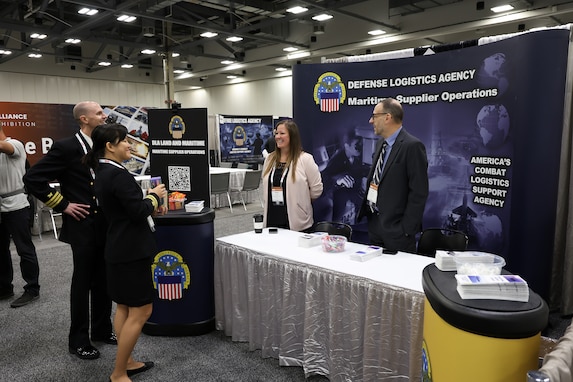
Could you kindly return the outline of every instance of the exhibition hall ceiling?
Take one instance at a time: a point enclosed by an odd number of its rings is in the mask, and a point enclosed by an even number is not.
[[[86,78],[163,83],[168,81],[170,72],[176,89],[222,85],[234,81],[250,81],[289,74],[293,64],[320,63],[322,58],[335,58],[431,45],[438,45],[542,27],[550,27],[573,22],[573,2],[519,0],[506,2],[514,7],[506,13],[493,13],[490,8],[504,3],[500,0],[472,1],[438,0],[206,0],[0,0],[0,71],[56,75]],[[289,12],[294,7],[307,8],[302,14]],[[98,13],[91,15],[78,12],[86,8]],[[130,22],[117,20],[123,16],[132,18]],[[325,15],[330,19],[316,20],[317,15]],[[368,34],[375,30],[382,31],[379,35]],[[204,32],[211,32],[213,37],[205,37]]]

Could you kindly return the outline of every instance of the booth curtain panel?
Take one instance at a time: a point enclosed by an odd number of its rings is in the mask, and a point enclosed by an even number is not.
[[[570,34],[564,106],[563,128],[559,178],[555,236],[552,269],[549,307],[553,310],[559,309],[563,315],[573,315],[573,201],[571,197],[573,193],[572,174],[573,168],[572,156],[573,136],[572,132],[573,110],[572,104],[573,100],[573,47]]]
[[[550,294],[548,303],[552,311],[560,311],[562,315],[573,315],[573,186],[572,182],[573,162],[573,66],[573,45],[571,41],[571,24],[547,28],[541,28],[523,32],[483,37],[477,40],[477,45],[482,45],[492,43],[522,34],[544,29],[568,29],[570,33],[570,40],[568,50],[568,59],[564,105],[563,126],[556,220],[553,253],[547,253],[548,256],[552,256],[552,273],[550,279]],[[374,61],[381,60],[408,57],[415,55],[437,53],[455,48],[463,48],[476,45],[476,41],[467,41],[454,44],[449,44],[446,50],[436,46],[400,50],[393,52],[345,57],[341,59],[335,59],[323,60],[324,63]]]

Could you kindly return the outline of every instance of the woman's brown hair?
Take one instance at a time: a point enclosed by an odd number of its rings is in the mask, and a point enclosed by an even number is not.
[[[286,119],[278,122],[275,127],[275,132],[280,125],[284,125],[289,135],[289,152],[285,166],[285,169],[292,167],[292,178],[295,182],[295,176],[297,163],[300,156],[303,151],[302,148],[301,138],[297,124],[291,119]],[[273,152],[269,156],[268,164],[264,171],[263,176],[267,175],[271,170],[273,168],[279,167],[281,155],[280,148],[277,146]]]

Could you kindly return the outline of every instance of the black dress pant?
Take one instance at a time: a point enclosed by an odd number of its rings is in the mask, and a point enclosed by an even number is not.
[[[26,207],[15,211],[1,213],[0,228],[0,290],[6,290],[13,289],[13,267],[10,249],[10,238],[12,238],[17,252],[20,257],[20,268],[22,276],[25,282],[24,290],[33,295],[39,295],[39,266],[35,248],[32,241],[29,223],[30,215],[30,207]]]
[[[368,226],[369,242],[374,245],[380,246],[387,250],[396,251],[402,251],[412,253],[416,253],[416,243],[415,236],[404,233],[400,223],[396,223],[390,226],[390,225],[384,223],[382,217],[375,212],[368,217]]]
[[[107,291],[107,282],[106,278],[103,243],[94,245],[84,245],[72,244],[73,260],[73,271],[70,295],[71,321],[69,340],[69,347],[76,348],[90,344],[89,331],[91,318],[91,338],[106,338],[112,333],[111,316],[112,303]]]

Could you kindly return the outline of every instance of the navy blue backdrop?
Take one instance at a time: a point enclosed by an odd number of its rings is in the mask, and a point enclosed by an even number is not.
[[[367,238],[365,223],[355,221],[355,208],[363,196],[365,170],[372,164],[372,153],[377,137],[368,121],[376,103],[384,97],[393,97],[402,103],[405,113],[403,127],[425,143],[428,152],[430,191],[423,223],[424,228],[449,227],[465,231],[470,238],[469,248],[501,254],[507,261],[506,269],[525,278],[533,290],[545,297],[548,293],[555,219],[569,30],[549,30],[529,33],[493,43],[423,56],[374,62],[298,65],[293,70],[293,116],[300,128],[305,150],[313,154],[323,173],[325,192],[315,204],[315,220],[341,220],[354,226],[353,240],[366,242]],[[335,166],[343,154],[354,155],[354,163],[346,169]],[[352,183],[335,182],[345,174],[353,179]]]

